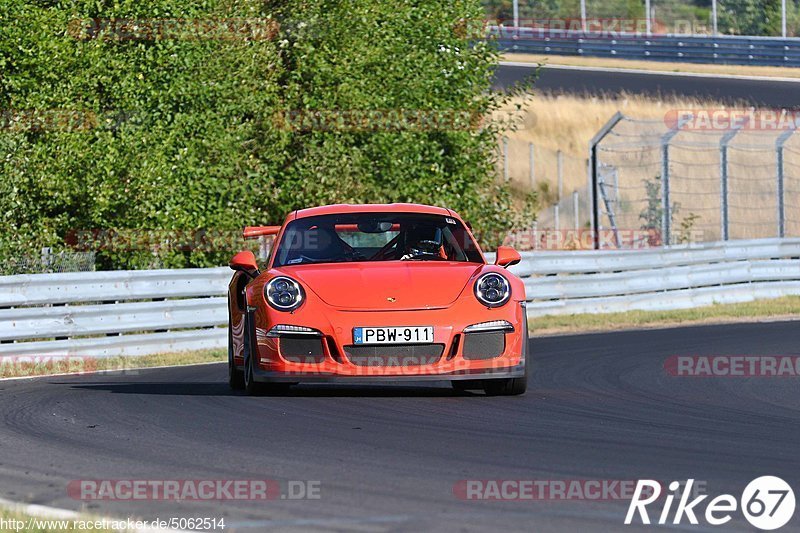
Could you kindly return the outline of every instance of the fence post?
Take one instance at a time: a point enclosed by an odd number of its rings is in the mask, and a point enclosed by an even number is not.
[[[661,141],[661,180],[662,220],[661,224],[662,238],[662,246],[669,246],[671,243],[671,210],[670,187],[669,162],[669,147],[671,139],[679,132],[679,129],[673,129],[663,135]]]
[[[618,111],[598,132],[591,140],[589,144],[589,158],[590,180],[588,194],[589,192],[589,203],[591,211],[591,228],[593,236],[593,249],[599,249],[600,242],[598,236],[599,220],[599,205],[597,192],[599,167],[598,148],[599,144],[606,136],[625,116]]]
[[[740,126],[729,131],[721,138],[720,145],[720,172],[721,230],[721,239],[725,241],[729,240],[729,208],[728,199],[729,195],[728,184],[728,147],[731,141],[739,131]]]
[[[580,230],[579,213],[579,194],[577,189],[573,193],[573,200],[574,228],[576,232]]]
[[[558,201],[560,202],[563,196],[563,152],[559,149],[557,152],[557,185]]]
[[[560,229],[559,210],[559,206],[560,205],[556,204],[552,207],[554,207],[554,228],[555,230],[557,234]]]
[[[785,39],[787,36],[787,4],[786,0],[781,0],[781,10],[782,16],[781,14],[782,25],[781,23],[782,31],[782,37]]]
[[[776,141],[776,166],[777,188],[777,208],[778,238],[785,238],[785,207],[784,154],[784,145],[796,130],[791,128],[781,134]]]
[[[43,247],[41,250],[41,265],[43,270],[49,269],[52,261],[52,249],[49,247]]]
[[[509,167],[508,146],[509,142],[508,137],[504,136],[502,140],[503,162],[503,171],[504,181],[508,182],[510,178]]]
[[[262,235],[263,236],[259,236],[258,242],[259,246],[259,259],[262,261],[266,261],[269,257],[269,248],[268,244],[267,237]]]
[[[586,4],[586,0],[580,0],[581,26],[581,30],[586,33],[587,25],[587,17]]]
[[[716,37],[718,33],[718,19],[717,0],[712,0],[712,35]]]
[[[533,143],[529,143],[529,173],[531,189],[535,191],[535,152],[534,148],[535,148]]]

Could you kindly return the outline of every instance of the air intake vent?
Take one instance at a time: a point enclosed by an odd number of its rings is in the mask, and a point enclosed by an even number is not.
[[[296,336],[288,335],[282,335],[279,340],[279,348],[281,356],[289,362],[302,363],[319,363],[323,362],[325,358],[323,344],[323,339],[320,337],[310,337],[306,335],[300,335]]]
[[[500,331],[493,331],[495,332],[469,333],[464,335],[463,358],[471,360],[482,360],[494,358],[500,356],[505,350],[505,333]]]
[[[444,344],[420,344],[418,345],[389,345],[371,346],[355,345],[345,346],[345,352],[349,360],[354,364],[360,366],[417,366],[438,363],[444,351]]]

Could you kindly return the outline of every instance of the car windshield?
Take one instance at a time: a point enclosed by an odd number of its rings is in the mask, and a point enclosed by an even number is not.
[[[458,219],[446,216],[408,213],[358,213],[315,216],[294,220],[288,224],[276,252],[274,266],[319,263],[394,261],[449,261],[483,263],[483,259],[471,235]]]

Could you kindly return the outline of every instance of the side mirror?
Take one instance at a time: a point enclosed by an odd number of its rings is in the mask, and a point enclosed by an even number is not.
[[[521,261],[521,256],[514,248],[507,246],[500,246],[497,251],[495,264],[504,268],[517,264]]]
[[[229,264],[230,268],[234,270],[243,272],[251,278],[255,278],[259,273],[259,272],[255,256],[251,251],[248,250],[237,253],[231,260]]]

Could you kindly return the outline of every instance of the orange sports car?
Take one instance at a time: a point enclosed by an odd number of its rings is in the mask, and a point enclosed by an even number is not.
[[[510,247],[499,247],[495,264],[488,265],[469,227],[456,212],[443,208],[411,204],[335,205],[300,210],[290,213],[282,226],[245,227],[245,239],[274,234],[274,245],[262,271],[252,251],[239,252],[229,265],[235,271],[229,287],[229,386],[254,394],[283,391],[300,382],[449,381],[456,390],[481,389],[491,395],[517,395],[526,392],[528,353],[525,287],[520,279],[505,269],[521,260],[519,254]]]

